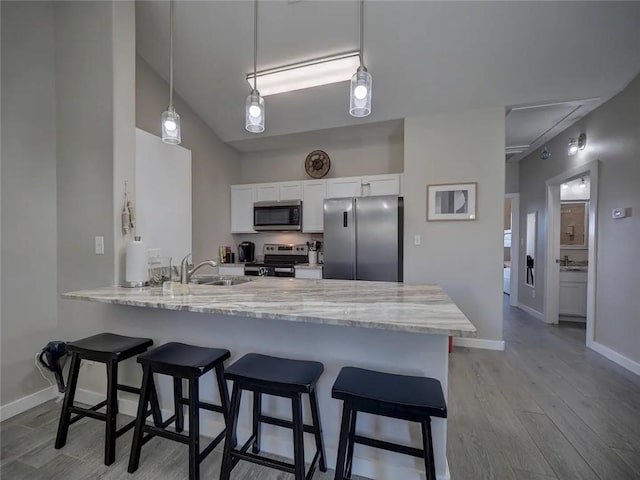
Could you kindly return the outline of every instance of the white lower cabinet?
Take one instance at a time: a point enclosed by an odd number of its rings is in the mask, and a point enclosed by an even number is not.
[[[322,267],[312,268],[303,268],[295,267],[295,278],[310,279],[323,279],[323,271]]]
[[[222,264],[218,266],[218,274],[228,276],[244,276],[244,265],[240,264]]]
[[[560,315],[582,316],[586,316],[587,294],[587,272],[560,272],[560,273],[559,311]]]

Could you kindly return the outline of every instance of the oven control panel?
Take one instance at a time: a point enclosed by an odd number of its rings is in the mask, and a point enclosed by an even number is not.
[[[266,255],[303,255],[303,256],[308,254],[308,249],[307,245],[303,244],[265,244],[262,252]]]

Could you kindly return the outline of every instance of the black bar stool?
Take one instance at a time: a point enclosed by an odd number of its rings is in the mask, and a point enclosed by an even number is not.
[[[138,357],[143,369],[143,376],[140,399],[128,468],[129,473],[135,472],[139,465],[142,446],[155,436],[158,436],[189,445],[189,480],[196,480],[200,478],[200,464],[225,437],[225,428],[201,453],[199,441],[199,408],[224,414],[225,424],[228,426],[229,398],[227,386],[223,377],[224,369],[224,361],[230,357],[230,352],[224,349],[208,348],[173,342],[170,342]],[[147,403],[153,393],[153,373],[163,374],[173,377],[174,389],[174,403],[175,413],[165,421],[153,426],[145,424],[145,412]],[[221,406],[199,401],[199,378],[214,368],[221,401]],[[184,404],[189,406],[189,435],[180,434],[184,427]],[[187,378],[189,385],[189,399],[183,397],[182,386],[182,378]],[[166,429],[171,423],[175,424],[175,433]]]
[[[425,459],[426,480],[436,480],[431,428],[431,417],[447,418],[447,409],[441,385],[438,380],[431,378],[399,375],[384,373],[352,367],[344,367],[333,384],[332,397],[343,401],[343,410],[336,468],[335,480],[351,479],[354,444],[356,443]],[[421,423],[423,449],[419,449],[362,436],[356,434],[356,420],[358,412],[362,412]]]
[[[130,337],[107,333],[102,333],[67,344],[67,350],[72,354],[69,373],[69,379],[60,418],[55,445],[56,450],[62,448],[66,443],[69,426],[82,418],[87,417],[105,421],[106,425],[104,464],[109,466],[115,461],[116,439],[136,425],[134,420],[117,431],[116,426],[116,419],[118,411],[117,398],[117,390],[140,394],[140,389],[125,385],[118,384],[118,363],[144,352],[154,343],[151,339]],[[107,372],[107,399],[89,408],[83,408],[73,405],[79,373],[81,360],[88,360],[105,363]],[[152,384],[151,389],[152,401],[152,412],[144,412],[145,418],[152,413],[155,422],[159,423],[161,419],[155,388]],[[106,413],[101,413],[97,411],[106,406]],[[72,413],[77,414],[72,418]]]
[[[303,480],[312,478],[317,464],[322,472],[326,472],[326,460],[315,386],[324,369],[322,363],[309,361],[292,360],[251,353],[244,356],[226,370],[225,378],[234,381],[231,403],[231,407],[222,465],[221,480],[229,480],[231,472],[240,459],[294,474],[296,480]],[[293,429],[294,464],[278,461],[259,455],[262,423]],[[236,434],[242,390],[253,391],[253,428],[252,435],[240,449],[236,449]],[[292,399],[292,421],[263,415],[261,407],[262,394],[272,395]],[[305,476],[304,446],[303,432],[315,434],[316,453]],[[313,425],[303,424],[301,396],[305,393],[309,395]],[[252,445],[252,453],[247,451]]]

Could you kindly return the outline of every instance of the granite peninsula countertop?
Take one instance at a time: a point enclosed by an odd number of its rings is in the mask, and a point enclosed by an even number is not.
[[[252,278],[251,282],[230,286],[190,285],[175,284],[173,293],[161,287],[127,288],[119,287],[109,287],[65,293],[62,298],[131,306],[280,320],[324,324],[351,327],[359,327],[466,337],[475,337],[477,332],[473,325],[444,291],[438,285],[413,285],[401,283],[336,280],[324,280],[281,278]]]

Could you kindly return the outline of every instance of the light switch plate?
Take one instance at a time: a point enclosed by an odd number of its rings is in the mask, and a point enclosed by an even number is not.
[[[416,246],[420,246],[421,244],[421,236],[419,235],[414,235],[414,245]]]
[[[98,255],[103,255],[104,253],[104,236],[96,236],[95,239],[95,254]]]

